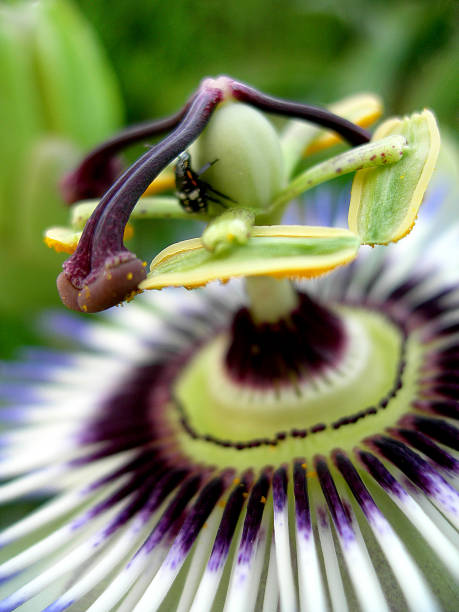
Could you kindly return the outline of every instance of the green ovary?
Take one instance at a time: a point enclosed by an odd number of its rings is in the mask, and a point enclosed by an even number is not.
[[[300,383],[274,388],[250,388],[239,385],[230,379],[224,369],[224,357],[228,341],[227,333],[222,333],[197,352],[176,382],[174,392],[183,415],[198,438],[194,440],[180,423],[181,412],[173,405],[168,414],[177,427],[180,447],[188,456],[220,466],[231,465],[240,469],[287,461],[295,457],[303,457],[308,461],[317,453],[326,454],[338,447],[350,451],[365,438],[378,433],[395,424],[408,409],[416,394],[417,387],[416,380],[423,349],[414,335],[407,341],[405,355],[406,364],[402,376],[402,386],[384,409],[377,404],[391,393],[397,383],[398,371],[403,349],[403,337],[398,327],[379,312],[343,307],[339,310],[347,330],[347,345],[338,366],[304,376]],[[262,438],[275,439],[278,432],[286,432],[286,438],[278,441],[277,445],[267,445],[239,450],[233,447],[225,448],[199,438],[206,435],[235,444]],[[377,413],[368,415],[354,423],[333,429],[332,424],[344,417],[351,416],[370,407],[377,407]],[[306,438],[291,437],[291,429],[308,430]],[[310,428],[323,423],[327,429],[314,433],[310,432]]]

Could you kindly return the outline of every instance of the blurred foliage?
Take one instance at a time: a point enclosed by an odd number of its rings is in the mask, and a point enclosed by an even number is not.
[[[359,90],[375,91],[384,97],[389,113],[401,113],[432,106],[442,122],[453,123],[455,116],[455,91],[459,76],[457,64],[458,38],[458,3],[453,1],[410,0],[325,0],[319,3],[309,0],[234,0],[223,5],[207,0],[197,2],[132,0],[128,3],[112,2],[108,11],[105,3],[88,0],[75,0],[98,30],[118,74],[127,104],[129,120],[163,115],[180,106],[203,76],[225,73],[245,81],[274,94],[319,103],[325,103]]]
[[[8,354],[15,342],[32,341],[34,336],[27,324],[27,316],[45,306],[60,304],[54,282],[63,257],[56,256],[43,245],[43,231],[48,225],[64,222],[68,214],[58,191],[59,177],[74,166],[85,150],[118,129],[122,122],[122,104],[115,76],[95,32],[71,0],[41,0],[17,2],[0,2],[0,113],[2,124],[0,139],[0,291],[0,354]]]

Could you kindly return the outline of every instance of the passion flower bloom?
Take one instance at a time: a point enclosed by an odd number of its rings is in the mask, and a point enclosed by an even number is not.
[[[459,468],[452,449],[457,449],[458,370],[459,346],[458,226],[438,192],[430,192],[415,230],[401,243],[359,250],[360,243],[376,245],[399,240],[412,228],[438,152],[438,132],[430,112],[382,124],[370,142],[290,177],[305,149],[329,138],[295,121],[288,124],[280,139],[262,116],[241,104],[226,100],[192,148],[194,187],[203,198],[207,185],[231,199],[226,211],[211,201],[198,214],[210,221],[201,238],[170,246],[153,260],[150,273],[139,287],[195,286],[240,275],[246,279],[189,291],[177,287],[143,296],[88,323],[75,315],[58,313],[47,317],[48,328],[79,346],[71,352],[27,350],[19,362],[4,365],[5,382],[0,389],[5,401],[1,497],[3,502],[46,494],[47,501],[0,533],[8,558],[0,567],[5,593],[0,609],[61,610],[278,610],[453,610],[459,562],[457,546],[458,495],[452,484]],[[95,310],[138,289],[141,268],[120,243],[130,212],[151,176],[155,147],[107,192],[81,235],[77,225],[96,205],[80,203],[73,212],[74,228],[49,230],[46,241],[63,249],[78,245],[58,284],[65,303],[77,310]],[[349,205],[319,197],[298,211],[290,207],[285,220],[305,220],[319,225],[275,225],[289,200],[313,183],[364,166],[355,176],[349,211],[349,229],[343,228]],[[136,205],[137,216],[157,214],[194,217],[175,198],[145,198]],[[211,91],[241,91],[245,87],[227,79],[210,82]],[[185,133],[196,138],[200,132],[185,110]],[[76,189],[91,163],[66,181]],[[280,108],[251,90],[251,101],[265,100],[268,111]],[[208,81],[191,102],[190,114],[203,90],[208,96]],[[170,142],[167,138],[155,148],[161,157]],[[318,280],[291,282],[291,277],[319,276]],[[108,231],[117,233],[116,250],[111,249]],[[193,202],[193,191],[181,183],[182,192]],[[204,176],[198,166],[215,161]],[[297,115],[305,110],[293,105],[288,112]],[[183,138],[183,124],[171,139]]]

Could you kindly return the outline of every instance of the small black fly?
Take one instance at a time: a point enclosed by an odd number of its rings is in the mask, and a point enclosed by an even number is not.
[[[185,211],[192,213],[203,212],[207,212],[209,201],[216,203],[225,208],[228,207],[226,203],[222,202],[220,198],[234,202],[231,198],[216,190],[210,184],[198,178],[204,173],[218,160],[208,163],[196,173],[191,167],[191,155],[187,152],[183,152],[178,157],[175,169],[175,179],[177,191],[177,196],[181,205]]]

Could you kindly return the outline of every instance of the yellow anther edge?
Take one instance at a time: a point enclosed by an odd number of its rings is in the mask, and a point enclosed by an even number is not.
[[[47,230],[44,239],[44,243],[50,248],[54,249],[55,252],[73,254],[77,247],[82,232],[75,232],[64,227],[52,227]],[[134,229],[131,224],[127,224],[124,233],[124,240],[128,240],[132,238],[134,234]]]
[[[67,244],[60,241],[47,236],[44,237],[44,243],[50,248],[54,249],[55,252],[60,253],[64,253],[71,254],[76,250],[76,245],[71,244]]]

